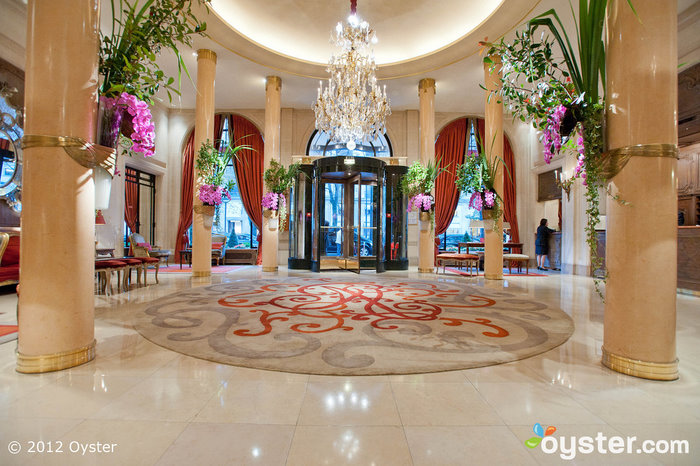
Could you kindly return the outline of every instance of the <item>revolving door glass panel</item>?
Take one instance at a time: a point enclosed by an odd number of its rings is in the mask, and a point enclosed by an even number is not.
[[[374,269],[380,272],[384,270],[384,262],[381,231],[383,211],[382,193],[384,161],[374,159],[364,159],[360,162],[344,157],[331,157],[314,161],[314,239],[312,267],[313,271],[345,269],[357,272],[361,269]]]

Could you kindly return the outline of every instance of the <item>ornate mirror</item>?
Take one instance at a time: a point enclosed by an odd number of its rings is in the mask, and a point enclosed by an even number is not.
[[[12,210],[18,213],[21,212],[21,199],[22,161],[21,140],[23,133],[21,126],[21,112],[9,103],[9,99],[16,90],[8,87],[5,83],[0,83],[0,199],[4,199]]]

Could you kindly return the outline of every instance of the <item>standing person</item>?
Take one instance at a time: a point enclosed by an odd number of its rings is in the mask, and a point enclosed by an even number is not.
[[[537,266],[538,270],[547,270],[544,266],[544,261],[548,254],[549,240],[550,235],[555,231],[547,227],[547,218],[542,218],[536,233],[536,246]]]

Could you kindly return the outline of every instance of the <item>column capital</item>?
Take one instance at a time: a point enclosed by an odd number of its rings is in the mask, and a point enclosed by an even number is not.
[[[280,90],[282,85],[281,77],[277,76],[267,76],[266,78],[266,82],[265,87],[266,91],[270,90],[271,87],[273,90]]]
[[[425,91],[431,89],[435,92],[436,86],[435,79],[431,78],[424,78],[419,81],[419,91]]]
[[[201,49],[197,50],[197,57],[198,61],[201,59],[207,59],[212,60],[215,64],[217,61],[217,55],[214,51],[207,49]]]

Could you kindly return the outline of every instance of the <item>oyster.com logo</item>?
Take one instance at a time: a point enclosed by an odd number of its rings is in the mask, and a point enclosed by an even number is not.
[[[545,428],[539,423],[534,423],[533,430],[536,436],[530,438],[524,442],[527,447],[532,448],[536,448],[542,441],[544,437],[552,435],[556,431],[556,427],[552,426],[548,426]]]

